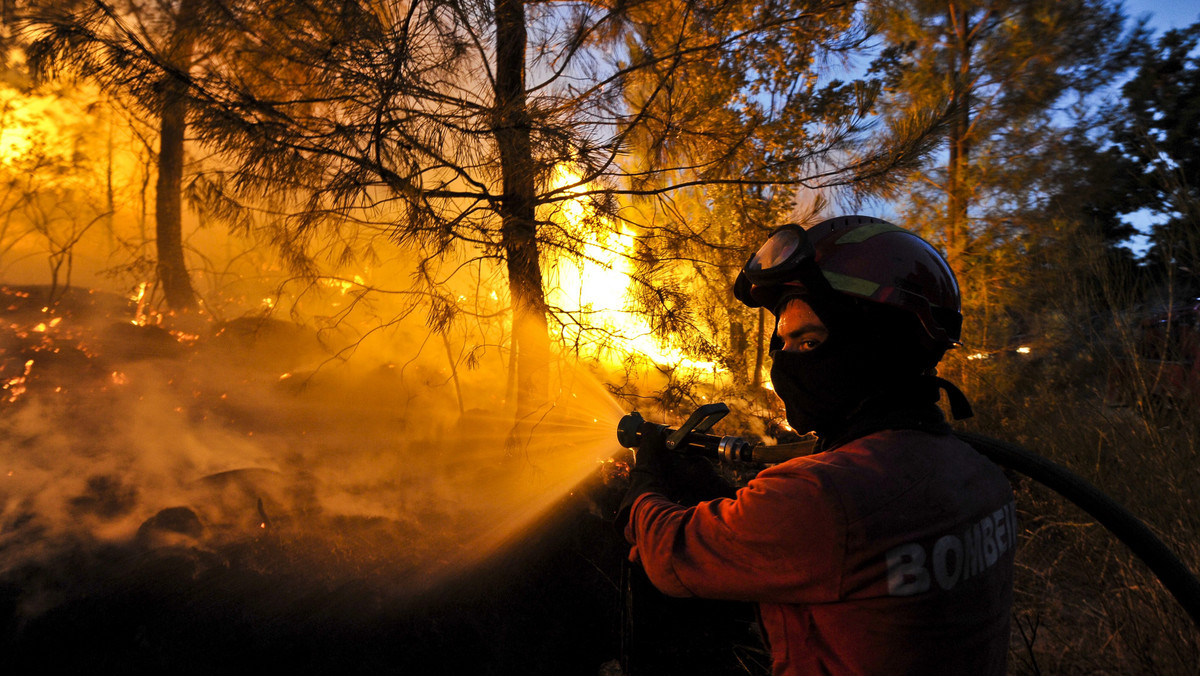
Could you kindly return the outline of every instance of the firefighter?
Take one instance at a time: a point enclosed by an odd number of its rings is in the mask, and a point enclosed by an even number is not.
[[[776,674],[1005,674],[1017,526],[1012,491],[1003,472],[953,435],[937,403],[944,392],[955,418],[971,415],[962,391],[933,373],[938,361],[960,340],[961,317],[958,284],[944,259],[920,237],[880,219],[851,215],[827,220],[807,230],[793,224],[779,228],[747,263],[734,286],[736,298],[751,307],[765,307],[775,314],[771,380],[793,429],[818,434],[817,453],[769,467],[735,494],[686,507],[671,500],[680,493],[681,457],[666,450],[663,436],[646,425],[618,522],[632,547],[630,559],[642,565],[652,583],[667,595],[756,602]]]

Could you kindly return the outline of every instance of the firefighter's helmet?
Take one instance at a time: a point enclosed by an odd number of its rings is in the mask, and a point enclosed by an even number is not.
[[[949,265],[933,246],[914,233],[877,218],[855,215],[828,219],[806,230],[799,225],[789,224],[776,229],[761,248],[746,263],[735,284],[735,297],[750,307],[764,307],[778,314],[780,302],[792,295],[838,293],[892,307],[914,315],[924,330],[923,342],[937,350],[945,350],[959,343],[962,323],[960,290]]]

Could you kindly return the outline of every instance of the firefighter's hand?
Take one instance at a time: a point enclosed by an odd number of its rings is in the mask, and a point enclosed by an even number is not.
[[[652,423],[645,423],[641,431],[641,440],[631,472],[631,503],[637,496],[645,492],[656,492],[684,505],[695,505],[702,501],[722,497],[734,497],[734,487],[717,473],[713,462],[701,456],[667,450],[666,442],[668,430]]]
[[[623,533],[629,520],[632,507],[637,498],[646,493],[658,493],[666,495],[668,491],[666,477],[670,472],[671,452],[666,447],[667,431],[665,427],[647,422],[642,424],[638,431],[640,442],[634,457],[634,463],[630,471],[630,485],[618,509],[615,525],[619,533]]]
[[[631,472],[631,483],[636,486],[640,484],[646,493],[650,491],[666,494],[670,477],[680,454],[668,450],[666,444],[669,434],[669,428],[653,423],[647,422],[642,424],[639,431],[640,442],[635,455],[635,462]]]
[[[665,427],[651,423],[644,423],[639,431],[640,442],[630,474],[630,486],[618,511],[616,526],[622,533],[636,499],[646,493],[659,493],[674,501],[690,506],[707,499],[734,496],[733,488],[718,475],[711,462],[702,457],[688,455],[668,450],[666,446],[666,440],[669,434]]]

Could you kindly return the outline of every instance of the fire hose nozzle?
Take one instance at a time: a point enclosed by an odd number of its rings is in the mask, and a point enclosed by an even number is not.
[[[617,438],[618,442],[622,447],[629,448],[635,448],[639,445],[640,439],[640,434],[639,429],[645,421],[639,412],[635,411],[621,418],[617,426]]]
[[[696,414],[677,430],[664,425],[647,422],[639,412],[635,411],[623,417],[617,425],[617,440],[622,447],[634,449],[640,445],[642,430],[651,424],[667,434],[665,444],[668,449],[682,453],[698,454],[715,459],[719,458],[722,448],[728,448],[731,455],[738,449],[749,444],[736,436],[724,438],[704,433],[715,420],[709,421],[711,417],[721,418],[728,410],[722,412],[702,407]]]
[[[683,453],[700,455],[723,462],[772,464],[812,453],[816,440],[775,446],[756,445],[739,436],[718,436],[707,433],[715,423],[729,413],[728,407],[721,402],[700,407],[677,429],[655,423],[648,423],[639,412],[635,411],[623,417],[617,425],[617,440],[622,447],[634,449],[640,445],[641,430],[645,424],[655,425],[668,433],[666,444],[668,449]]]

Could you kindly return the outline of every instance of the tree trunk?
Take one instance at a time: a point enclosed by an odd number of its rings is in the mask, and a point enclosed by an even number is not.
[[[960,279],[964,271],[964,256],[969,235],[969,220],[968,171],[970,152],[969,134],[971,119],[970,109],[971,97],[970,83],[972,64],[972,27],[969,22],[969,13],[961,6],[950,4],[950,26],[954,33],[954,61],[955,71],[952,76],[951,103],[954,117],[949,131],[947,173],[947,212],[946,254],[952,269]]]
[[[766,309],[761,307],[758,310],[756,340],[755,358],[752,376],[752,387],[757,388],[762,386],[763,382],[762,374],[764,363],[765,350],[764,346],[766,321],[765,323]]]
[[[496,28],[496,62],[494,132],[500,155],[503,193],[499,208],[502,231],[501,243],[505,253],[513,308],[513,337],[517,350],[517,418],[523,418],[547,401],[549,370],[549,339],[536,233],[536,203],[535,168],[531,148],[531,124],[526,102],[525,75],[526,28],[523,0],[495,0]]]
[[[186,94],[179,83],[170,78],[166,83],[161,117],[158,177],[156,187],[156,220],[157,270],[169,308],[186,311],[196,306],[195,292],[192,288],[184,260],[182,244],[182,181],[187,103]]]
[[[188,96],[187,83],[179,76],[188,72],[194,45],[195,15],[193,0],[183,0],[174,19],[175,29],[168,55],[173,71],[165,74],[162,84],[162,99],[160,125],[160,142],[156,191],[156,220],[157,270],[168,306],[175,310],[187,310],[196,307],[196,297],[185,264],[182,245],[182,181]]]
[[[114,163],[114,134],[113,111],[111,104],[106,107],[107,130],[105,179],[106,183],[106,209],[107,215],[105,221],[108,244],[110,250],[116,250],[115,219]]]

